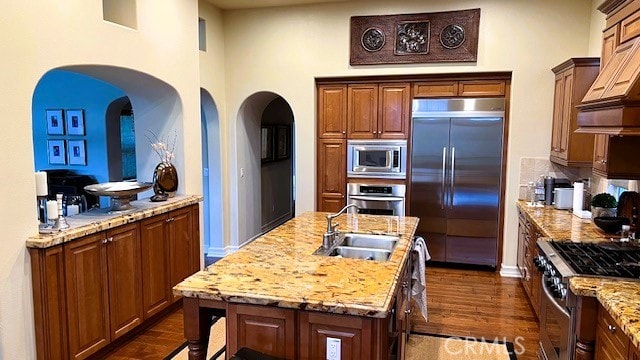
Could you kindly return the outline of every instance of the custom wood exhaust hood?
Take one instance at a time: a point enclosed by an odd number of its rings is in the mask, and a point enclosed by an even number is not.
[[[579,128],[575,132],[617,135],[640,135],[640,36],[634,40],[622,44],[617,47],[610,59],[603,68],[583,99],[582,104],[577,106],[579,111],[577,120]]]

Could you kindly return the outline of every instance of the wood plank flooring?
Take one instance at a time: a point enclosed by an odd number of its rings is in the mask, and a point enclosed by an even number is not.
[[[483,271],[428,267],[426,273],[427,281],[428,323],[423,320],[418,309],[414,308],[412,314],[413,331],[417,332],[455,336],[505,340],[514,343],[515,351],[524,350],[517,355],[518,360],[537,360],[538,324],[521,285],[519,279],[503,278],[497,273]],[[182,310],[177,310],[133,339],[108,354],[106,358],[118,360],[133,359],[162,359],[178,346],[184,342]]]

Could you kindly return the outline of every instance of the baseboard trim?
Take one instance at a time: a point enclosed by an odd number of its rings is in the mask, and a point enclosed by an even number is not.
[[[207,248],[206,257],[212,257],[221,258],[226,256],[237,251],[262,235],[262,233],[248,239],[243,243],[239,245],[230,245],[223,247],[211,247]]]
[[[517,266],[510,266],[502,264],[500,271],[500,275],[503,277],[517,278],[521,278],[522,276]]]

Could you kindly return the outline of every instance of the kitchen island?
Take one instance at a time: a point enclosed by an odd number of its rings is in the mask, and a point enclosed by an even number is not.
[[[184,296],[185,335],[189,343],[189,359],[205,359],[212,314],[225,313],[227,318],[227,355],[244,346],[281,358],[325,358],[327,338],[339,339],[343,359],[355,358],[386,359],[394,342],[398,352],[402,352],[403,330],[407,329],[409,286],[409,263],[412,240],[418,222],[418,218],[343,214],[335,219],[341,232],[397,235],[399,239],[387,262],[313,255],[321,245],[327,226],[326,213],[309,212],[301,215],[255,240],[237,252],[227,256],[208,268],[193,275],[174,287],[174,294]]]

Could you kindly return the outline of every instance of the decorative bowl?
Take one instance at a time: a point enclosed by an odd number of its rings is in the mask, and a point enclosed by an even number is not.
[[[593,222],[601,229],[606,233],[614,234],[620,231],[623,225],[630,225],[630,220],[625,217],[610,217],[606,216],[604,217],[597,217],[593,218]]]
[[[109,196],[111,199],[111,206],[110,211],[124,211],[133,209],[133,207],[130,203],[131,197],[152,187],[154,183],[144,182],[134,182],[125,181],[121,182],[111,182],[89,185],[85,186],[84,189],[90,194],[98,196]]]

